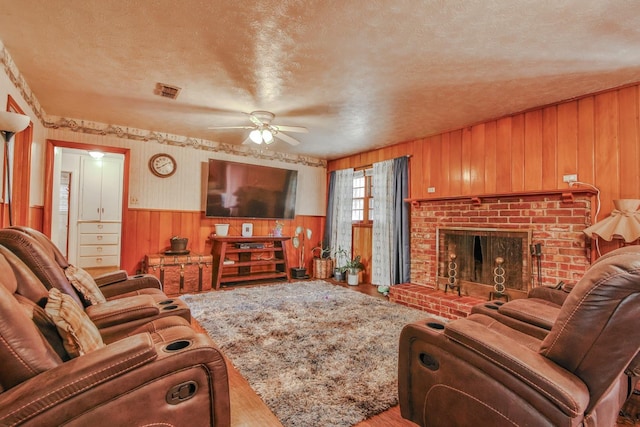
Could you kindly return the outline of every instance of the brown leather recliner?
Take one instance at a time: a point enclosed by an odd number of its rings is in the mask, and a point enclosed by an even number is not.
[[[72,359],[60,355],[61,337],[41,322],[37,327],[28,313],[34,302],[46,297],[46,293],[30,282],[34,277],[28,269],[19,270],[17,274],[4,257],[0,256],[0,367],[0,425],[7,426],[143,426],[159,425],[166,426],[204,425],[225,427],[230,425],[229,386],[226,366],[222,355],[209,338],[190,329],[181,328],[167,341],[167,331],[138,333]]]
[[[189,323],[191,319],[189,307],[180,299],[170,299],[161,292],[152,294],[144,294],[112,299],[104,303],[89,305],[74,288],[60,266],[49,254],[32,236],[15,229],[1,229],[0,234],[0,254],[9,251],[19,258],[38,278],[47,289],[56,288],[73,298],[81,307],[85,307],[85,311],[99,329],[101,334],[106,341],[114,341],[135,329],[159,318],[171,316],[181,316]]]
[[[158,295],[164,295],[160,281],[155,276],[148,274],[141,274],[129,276],[125,270],[117,270],[112,272],[104,273],[94,279],[107,300],[124,297],[143,294]],[[56,245],[43,233],[30,227],[20,226],[13,226],[4,230],[17,230],[30,236],[41,245],[46,252],[60,267],[64,271],[70,266],[69,262]],[[10,239],[5,243],[11,248],[11,232],[6,232],[10,234],[4,238]],[[3,229],[0,233],[4,233]]]
[[[541,341],[505,325],[488,316],[477,314],[445,324],[429,319],[408,325],[403,329],[400,340],[399,365],[399,396],[402,416],[422,426],[450,426],[477,425],[481,421],[484,425],[579,426],[614,425],[620,408],[633,387],[624,371],[640,349],[640,338],[636,326],[640,313],[640,256],[615,250],[608,258],[594,264],[569,294],[547,336]]]
[[[491,317],[510,327],[523,332],[539,339],[544,339],[551,329],[556,320],[562,305],[575,285],[563,285],[556,288],[552,288],[543,286],[534,288],[530,291],[527,298],[513,300],[506,302],[499,300],[490,301],[476,305],[471,310],[471,314],[483,314]],[[605,260],[610,256],[616,256],[622,253],[633,254],[640,257],[640,245],[622,247],[616,251],[610,252],[597,259],[592,266]]]

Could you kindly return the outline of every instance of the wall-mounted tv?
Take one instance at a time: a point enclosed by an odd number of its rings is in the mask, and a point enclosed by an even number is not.
[[[297,171],[272,167],[233,162],[213,159],[209,159],[205,216],[210,217],[265,218],[274,219],[293,219],[295,215],[295,208],[297,184]]]

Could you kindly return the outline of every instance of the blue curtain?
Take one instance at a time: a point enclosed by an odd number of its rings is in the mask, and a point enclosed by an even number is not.
[[[408,203],[404,201],[408,196],[408,157],[404,156],[399,158],[394,159],[394,165],[393,169],[394,177],[394,198],[393,219],[394,229],[392,247],[393,252],[391,269],[392,277],[392,284],[408,283],[410,280],[410,219]]]

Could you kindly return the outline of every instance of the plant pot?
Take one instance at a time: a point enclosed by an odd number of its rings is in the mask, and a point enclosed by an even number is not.
[[[228,235],[229,225],[230,224],[214,224],[215,228],[215,235],[220,237],[224,237]]]
[[[339,281],[345,280],[344,279],[344,272],[339,269],[340,268],[335,268],[333,273],[334,279],[334,280]]]
[[[308,278],[306,271],[306,268],[291,268],[290,271],[291,277],[295,279],[304,279]]]
[[[313,268],[314,277],[319,279],[323,279],[331,277],[333,270],[333,260],[330,258],[314,258],[313,263],[314,261]]]
[[[348,285],[353,286],[359,285],[360,279],[359,281],[359,276],[360,270],[358,269],[348,269],[347,272],[347,281]]]

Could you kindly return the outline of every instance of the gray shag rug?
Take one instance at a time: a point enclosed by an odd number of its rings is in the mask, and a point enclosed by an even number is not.
[[[253,287],[181,296],[191,309],[192,314],[247,380],[251,386],[286,427],[351,426],[398,404],[397,381],[398,343],[401,330],[405,324],[431,316],[426,313],[353,291],[320,280]]]

